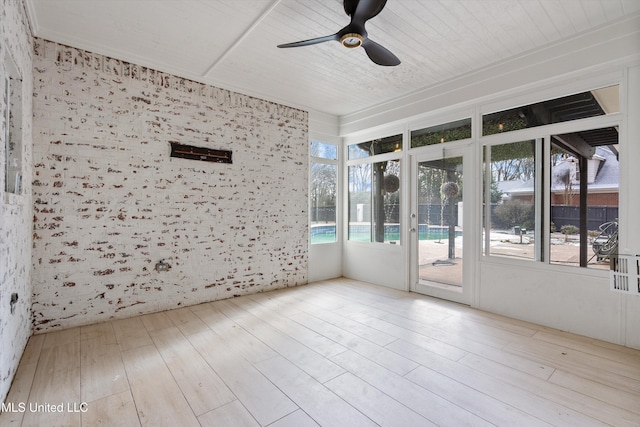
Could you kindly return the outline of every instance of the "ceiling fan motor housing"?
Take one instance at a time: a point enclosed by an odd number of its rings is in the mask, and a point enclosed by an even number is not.
[[[356,48],[360,46],[361,46],[362,42],[363,42],[364,38],[363,36],[357,33],[347,33],[343,35],[342,35],[340,39],[340,41],[342,45],[348,48]]]

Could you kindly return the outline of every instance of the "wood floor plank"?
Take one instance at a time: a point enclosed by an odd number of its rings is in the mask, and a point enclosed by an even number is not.
[[[602,381],[622,390],[629,390],[635,393],[640,393],[640,380],[637,373],[639,366],[602,358],[567,347],[538,340],[533,340],[509,344],[503,350],[526,357],[584,377]]]
[[[80,327],[80,340],[88,340],[97,338],[105,341],[105,344],[117,344],[117,339],[114,331],[112,322],[109,321]]]
[[[152,341],[140,317],[133,317],[131,318],[113,321],[112,324],[118,343],[122,351],[124,351],[152,344]]]
[[[330,357],[340,353],[346,351],[345,347],[326,337],[304,326],[292,321],[289,317],[283,316],[281,311],[274,311],[265,306],[257,305],[246,305],[246,300],[242,302],[248,312],[256,316],[266,323],[325,357]],[[295,313],[288,315],[291,316],[302,312],[296,309]],[[251,301],[256,300],[251,297]]]
[[[486,337],[469,334],[460,334],[449,330],[445,328],[435,326],[436,322],[428,322],[423,320],[419,314],[411,315],[407,314],[403,315],[394,314],[378,308],[369,308],[368,310],[355,313],[349,313],[350,318],[354,320],[362,321],[367,318],[385,322],[403,329],[414,332],[462,349],[466,350],[466,347],[476,344],[493,347],[500,349],[511,342],[504,339],[491,336]]]
[[[198,334],[194,334],[187,337],[194,347],[225,382],[234,394],[261,425],[267,425],[295,411],[299,408],[279,389],[259,372],[255,367],[232,350],[221,337],[217,336],[213,331],[207,331]]]
[[[140,423],[133,398],[129,390],[115,394],[94,401],[87,404],[86,412],[81,414],[82,423],[82,427],[108,426],[111,427],[139,427]]]
[[[314,306],[310,304],[306,304],[300,299],[300,304],[301,310],[337,327],[343,329],[361,337],[378,345],[383,346],[391,342],[395,341],[396,337],[361,323],[342,316],[337,313],[343,310],[334,311]]]
[[[579,427],[586,425],[596,426],[605,424],[549,399],[539,396],[529,391],[530,383],[525,383],[522,387],[513,385],[503,379],[491,376],[481,371],[477,371],[457,362],[453,362],[440,356],[408,343],[399,341],[389,345],[388,347],[439,373],[471,387],[495,399],[503,402],[513,407],[518,408],[534,417],[547,422],[552,425],[574,426]]]
[[[614,405],[603,404],[605,401],[590,396],[586,390],[582,393],[559,386],[552,382],[543,380],[526,374],[509,367],[483,358],[479,356],[470,354],[461,360],[460,363],[483,373],[499,379],[503,382],[535,394],[541,398],[555,402],[573,410],[579,415],[571,417],[578,418],[577,422],[586,425],[595,424],[598,420],[603,423],[619,426],[633,427],[640,425],[640,415]],[[639,406],[637,399],[634,406]],[[585,415],[589,418],[584,418],[580,415]],[[558,374],[557,370],[554,375]]]
[[[319,425],[309,416],[302,410],[298,410],[269,425],[269,427],[289,427],[293,426],[298,427],[318,427]]]
[[[404,405],[393,399],[374,387],[360,379],[350,373],[346,373],[324,384],[331,390],[379,425],[404,427],[409,426],[436,426],[436,425]]]
[[[234,352],[251,362],[258,362],[276,356],[277,353],[243,329],[243,328],[229,318],[212,302],[207,309],[206,307],[196,313],[200,318],[217,336],[221,337],[230,348]]]
[[[83,402],[91,402],[98,399],[128,390],[129,386],[121,357],[120,351],[112,324],[108,322],[89,326],[82,326],[80,336],[81,368],[81,397]]]
[[[634,413],[636,416],[632,420],[638,425],[640,425],[640,393],[634,393],[617,389],[608,385],[557,369],[548,381],[552,383],[585,395],[598,400],[618,407]],[[591,403],[591,410],[600,413],[602,409],[600,405]]]
[[[19,410],[19,405],[28,402],[29,396],[31,390],[42,348],[45,338],[44,334],[30,336],[20,362],[10,389],[4,403],[13,406],[16,410],[9,412],[4,412],[0,411],[0,425],[13,426],[17,426],[21,425],[25,413]]]
[[[109,353],[96,353],[87,347],[87,343],[91,343],[92,340],[82,341],[82,348],[81,381],[82,385],[81,392],[81,397],[83,402],[91,402],[98,399],[125,391],[129,389],[126,373],[122,362],[120,353],[116,345],[116,351]]]
[[[280,290],[266,293],[251,294],[243,297],[258,305],[267,309],[274,313],[278,313],[281,315],[286,317],[297,313],[300,311],[297,307],[297,302],[287,290]]]
[[[245,311],[246,315],[233,319],[254,336],[269,346],[281,355],[318,381],[323,383],[345,372],[344,370],[334,363],[282,332],[249,313]]]
[[[552,425],[530,415],[519,409],[494,398],[465,384],[433,370],[421,366],[405,376],[409,380],[437,395],[444,396],[453,403],[466,409],[481,418],[497,426],[549,426]]]
[[[403,375],[416,368],[418,364],[410,360],[373,343],[325,322],[308,314],[303,313],[292,316],[293,320],[337,342],[345,347],[350,349],[368,358],[398,374]]]
[[[80,413],[68,411],[68,405],[81,404],[80,383],[80,350],[79,329],[56,332],[46,335],[41,352],[28,401],[28,408],[24,415],[22,426],[81,426]],[[53,412],[47,404],[56,407]],[[58,405],[61,405],[62,412],[57,410]]]
[[[142,426],[199,426],[197,419],[185,399],[179,387],[155,346],[152,344],[123,351],[122,356],[140,421]]]
[[[146,329],[148,333],[149,332],[160,330],[173,327],[174,325],[170,318],[169,318],[165,312],[158,312],[141,316],[140,318]]]
[[[410,316],[384,313],[379,315],[381,319],[417,332],[428,330],[430,335],[437,336],[442,336],[446,341],[447,337],[455,336],[461,339],[468,339],[498,348],[501,348],[511,343],[514,338],[520,338],[513,335],[503,336],[507,334],[495,334],[489,333],[478,326],[474,332],[458,326],[458,322],[452,321],[447,324],[445,319],[434,322],[424,320],[422,314],[417,314]]]
[[[528,329],[525,333],[514,332],[503,327],[499,327],[492,322],[478,322],[466,317],[464,318],[450,318],[441,320],[432,324],[434,327],[443,329],[463,337],[473,337],[477,340],[503,342],[508,343],[521,341],[520,340],[529,338],[537,331]],[[506,325],[503,321],[502,325]]]
[[[440,396],[414,383],[351,351],[347,351],[331,358],[345,369],[378,389],[383,390],[386,394],[410,408],[432,422],[440,426],[459,427],[465,426],[470,427],[488,427],[493,425],[463,408],[447,400],[447,396]]]
[[[185,307],[172,310],[166,312],[167,315],[180,330],[185,335],[190,335],[196,333],[202,332],[208,329],[208,326],[202,322],[198,316],[192,311],[190,307]]]
[[[351,318],[392,335],[399,339],[421,347],[425,349],[455,361],[460,359],[469,353],[477,354],[494,361],[506,364],[526,373],[545,379],[549,378],[555,369],[545,364],[522,357],[482,343],[475,340],[471,340],[443,330],[435,330],[434,328],[408,329],[364,313],[348,314]]]
[[[199,416],[198,419],[202,427],[218,427],[222,426],[237,427],[259,427],[260,425],[251,415],[243,405],[237,400]]]
[[[372,426],[376,424],[321,384],[306,374],[290,362],[279,356],[256,364],[257,368],[281,390],[293,399],[298,406],[306,413],[310,415],[318,424],[325,426]]]
[[[635,377],[640,379],[640,355],[636,352],[628,352],[629,349],[612,344],[604,346],[597,340],[557,331],[542,330],[536,333],[534,337],[535,339],[573,349],[581,352],[617,362],[621,362],[635,368]]]
[[[173,327],[149,332],[158,350],[196,416],[201,415],[237,399],[223,381],[206,362],[186,338],[177,328]]]

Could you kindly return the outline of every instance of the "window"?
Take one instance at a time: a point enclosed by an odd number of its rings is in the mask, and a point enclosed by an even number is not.
[[[338,173],[338,156],[337,145],[329,144],[317,141],[311,141],[310,154],[311,158],[310,165],[310,244],[337,242],[336,214]]]
[[[373,140],[358,144],[349,145],[348,150],[348,160],[360,159],[382,154],[402,151],[402,135],[397,135],[395,136]]]
[[[489,114],[483,115],[483,136],[490,135],[551,124],[615,113],[619,111],[619,86],[616,85],[572,95]]]
[[[593,268],[609,269],[608,257],[617,250],[617,229],[619,184],[618,133],[614,127],[551,136],[551,175],[549,192],[550,208],[550,233],[549,260],[551,264],[582,266]]]
[[[411,134],[411,148],[415,148],[425,146],[437,144],[471,138],[471,118],[460,120],[410,132]]]
[[[4,125],[4,133],[5,163],[4,167],[5,183],[4,189],[8,193],[20,194],[22,190],[22,80],[12,59],[6,51],[4,61],[7,74],[4,83],[4,89],[2,95],[2,103],[4,107],[4,113],[3,117]]]
[[[507,256],[528,259],[537,259],[534,231],[537,225],[535,212],[538,196],[536,192],[536,157],[537,145],[541,146],[542,140],[527,140],[523,141],[485,147],[485,213],[487,220],[484,237],[485,247],[485,254]]]
[[[399,153],[402,149],[402,135],[397,135],[392,137],[355,144],[349,146],[349,153],[350,159],[367,159],[366,161],[350,162],[348,169],[349,210],[349,222],[348,237],[350,241],[387,243],[395,244],[400,242],[400,180],[401,166]]]
[[[539,260],[552,264],[605,269],[609,267],[609,257],[617,251],[619,171],[618,128],[603,116],[619,112],[619,86],[615,85],[525,106],[489,114],[483,116],[483,136],[548,125],[541,128],[539,137],[532,140],[502,144],[485,144],[484,151],[484,254]],[[545,129],[556,129],[555,124],[580,119],[590,119],[574,126],[575,131],[553,134],[543,133]],[[609,122],[609,126],[597,127],[599,122]]]

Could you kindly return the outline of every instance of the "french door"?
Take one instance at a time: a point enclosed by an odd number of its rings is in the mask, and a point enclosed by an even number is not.
[[[471,303],[471,286],[473,277],[472,248],[469,243],[470,233],[465,231],[465,224],[470,231],[473,219],[473,206],[472,201],[475,190],[472,178],[473,174],[467,159],[471,157],[470,147],[443,148],[442,146],[435,146],[418,154],[412,155],[411,169],[412,175],[410,226],[410,290],[432,296],[467,304]]]

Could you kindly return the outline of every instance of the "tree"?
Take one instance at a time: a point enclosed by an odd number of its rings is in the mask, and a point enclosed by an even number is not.
[[[312,162],[310,178],[311,179],[310,198],[312,202],[312,209],[315,209],[315,220],[320,222],[320,207],[335,207],[336,203],[337,185],[337,167],[334,165]]]

